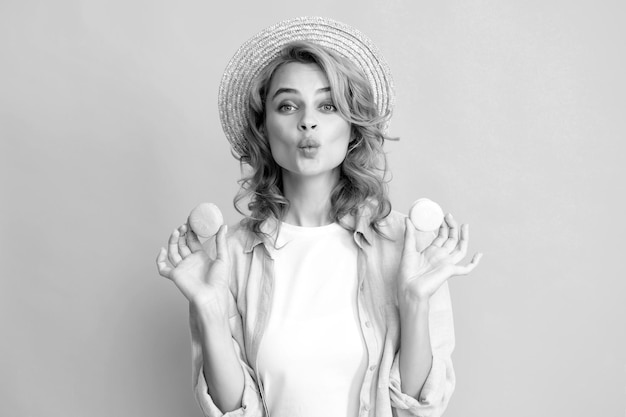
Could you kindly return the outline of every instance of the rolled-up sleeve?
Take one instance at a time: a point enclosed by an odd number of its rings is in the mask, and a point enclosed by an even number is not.
[[[454,390],[455,380],[454,372],[450,358],[433,357],[433,361],[431,370],[424,384],[419,401],[411,396],[402,392],[399,369],[399,357],[397,354],[392,367],[390,382],[390,394],[392,406],[396,409],[397,416],[402,417],[414,416],[419,417],[437,417],[441,416],[447,407],[451,396]]]
[[[395,355],[391,370],[389,382],[391,403],[399,417],[440,417],[447,407],[455,387],[455,374],[451,358],[451,354],[454,348],[455,342],[453,318],[448,285],[446,283],[431,297],[429,320],[430,337],[433,356],[431,369],[425,381],[418,400],[411,396],[402,392],[399,364],[399,353]]]
[[[258,387],[254,377],[254,372],[247,362],[243,348],[243,333],[241,321],[241,316],[237,313],[233,313],[230,318],[230,325],[233,336],[232,341],[242,367],[244,378],[244,388],[242,398],[242,406],[235,410],[224,413],[216,406],[208,391],[208,387],[203,372],[203,360],[199,329],[190,315],[190,323],[192,339],[192,381],[196,399],[202,411],[206,417],[260,417],[264,416],[263,407]]]

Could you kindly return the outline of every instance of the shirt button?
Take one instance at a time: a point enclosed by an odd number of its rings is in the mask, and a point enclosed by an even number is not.
[[[369,368],[370,371],[374,371],[376,369],[376,365],[371,365]]]
[[[370,409],[369,405],[366,404],[364,407],[365,412],[366,411],[369,411]]]
[[[371,327],[371,323],[370,321],[366,321],[365,324],[366,327],[369,328]]]
[[[364,285],[362,282],[360,286],[360,291],[363,291],[364,289]]]

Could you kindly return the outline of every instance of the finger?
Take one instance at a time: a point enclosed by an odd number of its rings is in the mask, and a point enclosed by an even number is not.
[[[168,258],[172,266],[176,267],[180,263],[182,259],[179,253],[178,244],[180,234],[178,229],[175,229],[172,233],[169,240],[168,245]]]
[[[466,256],[468,247],[469,239],[469,225],[465,224],[461,226],[460,238],[458,242],[457,246],[451,253],[454,263],[456,263],[463,259]]]
[[[158,270],[160,275],[169,279],[171,276],[172,268],[167,265],[166,256],[167,252],[166,249],[162,247],[160,250],[156,260]]]
[[[195,233],[189,226],[186,234],[187,240],[186,242],[192,253],[194,253],[199,251],[204,250],[204,249],[196,233]]]
[[[456,221],[451,214],[448,214],[445,219],[445,222],[447,222],[448,228],[448,236],[447,240],[443,243],[442,247],[447,248],[451,253],[457,245],[459,232],[458,229],[458,225]]]
[[[405,228],[404,241],[403,254],[402,252],[403,257],[416,250],[415,234],[416,230],[415,227],[408,217],[405,220]]]
[[[436,246],[441,247],[447,239],[448,237],[448,226],[446,222],[444,221],[441,225],[439,229],[439,231],[437,237],[433,240],[432,245]]]
[[[186,225],[182,225],[179,229],[180,231],[180,235],[178,243],[179,249],[179,253],[183,259],[190,255],[191,251],[186,242],[187,236],[186,238],[187,227]]]
[[[478,253],[476,254],[475,254],[472,260],[469,264],[463,266],[459,265],[454,266],[454,271],[453,275],[457,276],[469,274],[479,263],[483,255],[482,253]]]
[[[228,247],[227,246],[226,239],[227,225],[223,224],[219,229],[216,238],[216,260],[228,261],[229,259]]]

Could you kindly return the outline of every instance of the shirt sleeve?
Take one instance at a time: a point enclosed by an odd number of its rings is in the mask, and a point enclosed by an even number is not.
[[[399,365],[399,352],[395,355],[390,374],[390,391],[391,403],[399,417],[440,417],[447,407],[455,387],[455,375],[451,359],[451,355],[455,344],[453,318],[448,285],[447,281],[431,298],[429,317],[430,336],[433,358],[431,369],[422,389],[419,400],[402,392]]]
[[[216,406],[208,391],[208,387],[203,372],[203,361],[199,330],[192,316],[190,314],[190,323],[192,339],[192,381],[196,399],[205,417],[260,417],[264,416],[263,407],[258,387],[254,377],[254,372],[248,363],[245,357],[245,353],[242,348],[243,344],[243,331],[241,317],[235,307],[235,313],[231,312],[230,323],[231,330],[233,337],[232,341],[244,374],[244,389],[242,397],[242,406],[235,410],[224,413]]]

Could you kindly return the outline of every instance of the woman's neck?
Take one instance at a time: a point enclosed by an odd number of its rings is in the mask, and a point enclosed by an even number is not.
[[[336,169],[331,172],[316,176],[306,177],[294,175],[286,171],[283,171],[283,190],[285,197],[290,201],[289,209],[283,220],[286,223],[298,226],[311,227],[316,227],[326,225],[333,222],[330,216],[331,205],[330,200],[331,192],[339,180],[339,170]]]

